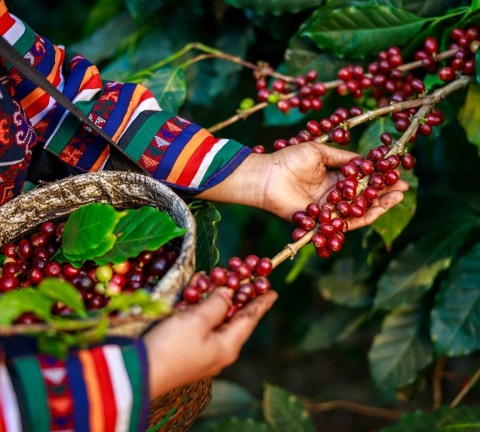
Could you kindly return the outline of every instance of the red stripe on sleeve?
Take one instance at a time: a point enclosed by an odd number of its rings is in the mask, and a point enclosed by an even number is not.
[[[218,140],[218,139],[212,136],[207,136],[204,140],[197,148],[191,156],[182,172],[178,178],[176,182],[178,185],[187,186],[190,184],[193,179],[206,155],[211,149]]]
[[[94,361],[98,380],[100,387],[102,390],[102,397],[104,417],[104,432],[114,432],[115,430],[117,414],[117,407],[109,370],[107,362],[103,353],[103,348],[98,348],[91,351],[92,357]]]
[[[1,17],[0,15],[0,34],[3,35],[15,24],[15,21],[11,15],[10,15],[7,10]]]

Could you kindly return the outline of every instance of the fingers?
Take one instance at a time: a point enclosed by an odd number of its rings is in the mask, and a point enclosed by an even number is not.
[[[237,311],[229,321],[217,329],[228,342],[235,345],[241,345],[246,341],[257,325],[260,320],[264,315],[272,306],[278,297],[278,293],[274,291],[269,291],[269,292],[254,299],[245,306]]]
[[[387,211],[399,203],[403,200],[403,192],[398,190],[393,190],[395,191],[388,192],[378,198],[377,202],[370,207],[362,218],[352,218],[348,220],[349,226],[349,230],[360,228],[371,224],[379,217]]]
[[[190,314],[198,319],[202,321],[202,326],[207,332],[223,323],[229,309],[232,304],[232,299],[233,291],[230,289],[222,287],[216,289],[210,294],[206,300],[186,311],[185,314]]]
[[[332,168],[336,168],[340,167],[351,160],[351,159],[359,155],[356,153],[332,147],[327,145],[321,144],[315,143],[321,146],[321,150],[324,156],[324,162],[326,166]]]

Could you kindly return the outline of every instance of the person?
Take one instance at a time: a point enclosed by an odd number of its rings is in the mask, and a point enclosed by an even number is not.
[[[277,293],[272,291],[253,300],[226,322],[225,317],[232,301],[231,289],[218,288],[203,302],[171,316],[137,339],[111,338],[97,345],[71,351],[65,360],[39,353],[33,340],[13,337],[0,339],[0,431],[63,430],[142,431],[146,426],[149,401],[173,389],[201,378],[214,376],[237,359],[243,346],[261,319],[277,300]],[[271,154],[258,154],[234,140],[214,137],[199,125],[177,115],[163,111],[149,90],[138,84],[103,81],[98,68],[82,56],[37,34],[23,21],[9,12],[4,0],[0,0],[0,31],[2,36],[107,133],[154,178],[169,186],[185,199],[195,198],[253,206],[289,220],[293,212],[304,208],[309,202],[321,202],[340,177],[340,167],[357,154],[309,141]],[[69,175],[112,168],[108,143],[83,125],[51,97],[20,74],[3,59],[0,52],[0,205],[36,186],[41,181],[51,181]],[[365,226],[402,200],[407,183],[401,181],[386,189],[362,218],[351,220],[350,230]]]

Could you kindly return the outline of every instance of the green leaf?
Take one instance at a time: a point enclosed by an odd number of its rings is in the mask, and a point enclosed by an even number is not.
[[[252,0],[226,0],[226,3],[238,8],[245,9],[251,9],[262,14],[267,14],[280,15],[288,12],[293,13],[297,13],[302,10],[313,7],[320,6],[324,0]]]
[[[373,300],[373,291],[371,286],[366,281],[368,274],[368,266],[365,260],[366,256],[362,254],[361,258],[350,255],[343,259],[337,259],[333,265],[331,271],[321,276],[318,282],[318,286],[322,295],[326,300],[331,301],[337,304],[354,307],[370,306]]]
[[[77,210],[71,213],[65,224],[63,238],[63,252],[65,256],[73,261],[86,260],[102,255],[112,248],[116,240],[114,233],[115,227],[119,221],[126,213],[124,212],[117,212],[110,204],[102,203],[93,203],[81,207]]]
[[[85,25],[85,33],[89,34],[93,31],[98,28],[111,18],[118,14],[122,9],[123,4],[123,0],[97,0],[93,6],[90,10],[88,20]]]
[[[131,16],[126,11],[120,13],[116,16],[108,20],[103,26],[95,28],[95,31],[86,38],[77,43],[71,45],[70,48],[75,52],[80,52],[94,64],[97,64],[114,56],[119,47],[129,35],[135,32],[136,26]]]
[[[292,268],[289,271],[285,279],[285,283],[293,283],[300,274],[304,271],[305,267],[311,258],[316,256],[316,250],[312,243],[309,243],[300,249],[295,257]]]
[[[177,227],[173,219],[166,213],[150,206],[144,206],[138,209],[130,209],[126,211],[126,216],[119,221],[115,228],[115,235],[116,241],[111,249],[104,255],[95,257],[95,261],[100,265],[108,263],[121,263],[129,258],[138,256],[143,251],[149,250],[152,251],[157,249],[171,240],[184,234],[187,229]]]
[[[480,410],[466,405],[461,405],[455,408],[452,408],[444,406],[439,408],[432,412],[417,410],[413,412],[402,415],[392,426],[381,429],[381,432],[429,432],[433,431],[438,432],[453,432],[457,431],[468,432],[478,432],[480,429]]]
[[[402,45],[409,41],[421,28],[428,21],[401,9],[383,6],[354,6],[331,10],[326,13],[319,8],[302,26],[300,34],[311,39],[322,49],[341,57],[360,58],[376,53],[393,45]]]
[[[245,419],[241,419],[235,417],[216,423],[206,428],[204,432],[273,432],[273,430],[266,424],[262,422],[256,421],[250,418]]]
[[[362,309],[358,309],[343,307],[334,307],[324,313],[320,319],[310,324],[307,332],[300,343],[300,348],[307,352],[312,352],[328,348],[336,343],[344,340],[354,332],[368,318],[368,312]]]
[[[63,281],[57,278],[44,278],[37,287],[38,292],[46,297],[55,301],[58,301],[66,305],[83,318],[87,317],[84,304],[78,290],[70,283],[66,281]]]
[[[480,334],[478,330],[480,326],[480,269],[478,265],[480,261],[480,243],[475,245],[469,253],[459,259],[452,267],[447,278],[442,283],[440,289],[435,298],[435,305],[431,314],[431,336],[437,352],[442,355],[456,356],[469,354],[480,349]]]
[[[256,404],[257,400],[244,388],[236,383],[223,379],[215,378],[212,382],[212,400],[208,405],[205,414],[206,416],[233,415]]]
[[[1,295],[0,298],[0,324],[5,325],[9,325],[19,316],[26,312],[32,312],[38,317],[48,322],[51,318],[51,308],[54,302],[54,300],[45,297],[35,289],[31,288],[24,288],[20,290],[10,291]]]
[[[124,292],[111,298],[109,303],[105,309],[109,313],[114,311],[121,312],[127,312],[133,307],[140,307],[144,316],[158,317],[165,315],[171,312],[170,307],[161,299],[152,299],[151,295],[147,290],[139,289],[132,292]]]
[[[189,205],[196,222],[197,234],[196,265],[197,269],[207,271],[216,265],[219,259],[219,252],[216,246],[217,235],[218,233],[217,224],[221,219],[221,215],[212,203],[206,201],[196,200]]]
[[[442,270],[448,268],[456,252],[463,242],[465,237],[477,220],[473,215],[468,214],[460,214],[456,223],[433,230],[422,236],[418,242],[409,245],[394,259],[390,263],[386,271],[379,280],[377,294],[374,301],[374,309],[392,309],[397,306],[418,299],[430,289],[437,274]]]
[[[458,117],[459,121],[466,133],[468,140],[479,148],[479,155],[480,153],[480,129],[478,125],[480,121],[480,86],[476,84],[473,84],[469,86],[465,102],[460,111]]]
[[[417,201],[417,190],[418,180],[412,170],[408,171],[400,169],[401,175],[401,179],[405,180],[409,185],[409,189],[404,194],[404,200],[390,209],[381,216],[371,225],[372,229],[378,233],[382,238],[387,248],[389,250],[393,242],[403,231],[415,214]]]
[[[170,67],[165,67],[156,71],[155,71],[147,78],[142,81],[142,84],[152,91],[163,110],[169,111],[173,113],[177,113],[180,107],[184,104],[187,92],[186,83],[183,69]]]
[[[283,431],[288,432],[298,431],[313,432],[316,430],[309,413],[299,398],[287,391],[279,387],[266,384],[262,402],[264,417],[267,422],[274,430],[279,432]]]
[[[418,372],[431,363],[433,359],[433,348],[429,339],[426,309],[423,304],[413,304],[399,307],[386,316],[383,323],[381,332],[375,336],[373,343],[368,355],[371,373],[374,381],[378,386],[392,389],[402,387],[411,383],[416,379]]]
[[[394,139],[400,135],[395,128],[394,123],[390,115],[387,117],[381,117],[376,119],[369,123],[368,127],[362,134],[359,141],[357,152],[365,156],[367,155],[370,150],[381,145],[380,135],[385,132],[389,133]]]

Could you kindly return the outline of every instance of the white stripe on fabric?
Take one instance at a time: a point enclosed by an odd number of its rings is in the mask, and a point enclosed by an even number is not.
[[[20,415],[17,399],[13,388],[11,380],[6,367],[4,364],[0,364],[0,411],[2,411],[6,425],[6,432],[22,432],[22,429]]]
[[[11,45],[13,45],[21,38],[25,31],[25,26],[19,19],[12,15],[11,15],[15,22],[13,25],[3,36]]]
[[[189,187],[194,188],[198,188],[202,181],[204,176],[213,160],[218,152],[228,143],[229,139],[221,139],[216,143],[214,144],[209,152],[205,156],[190,184]]]
[[[131,414],[133,403],[133,393],[130,381],[121,352],[121,347],[113,345],[108,345],[103,348],[103,352],[107,363],[114,394],[116,405],[117,415],[115,428],[115,432],[124,432],[129,430]]]
[[[152,97],[141,102],[136,108],[133,112],[124,129],[119,136],[118,141],[128,129],[131,124],[142,112],[147,111],[162,111],[156,99]]]
[[[57,102],[54,98],[50,96],[48,104],[43,110],[33,116],[30,120],[31,124],[34,126],[40,122],[53,107]],[[61,79],[59,84],[56,88],[62,93],[64,86],[65,83],[63,75],[60,71],[61,76],[60,74]]]

